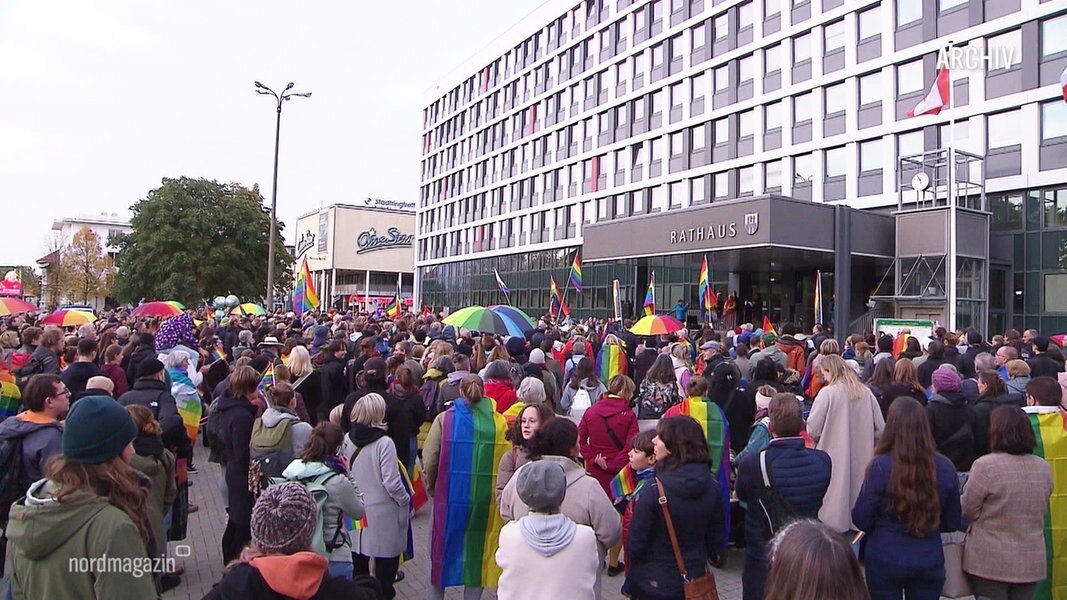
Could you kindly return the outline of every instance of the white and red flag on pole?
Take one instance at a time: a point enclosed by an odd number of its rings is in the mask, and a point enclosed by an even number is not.
[[[934,115],[939,114],[942,109],[948,106],[950,97],[950,82],[949,71],[947,67],[942,67],[939,70],[933,86],[925,97],[912,109],[907,112],[907,117],[912,117],[920,115],[930,114]]]
[[[1060,79],[1060,84],[1062,89],[1062,93],[1064,101],[1067,102],[1067,66],[1061,74]]]

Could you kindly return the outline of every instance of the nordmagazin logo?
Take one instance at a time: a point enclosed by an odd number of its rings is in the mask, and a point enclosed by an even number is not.
[[[946,68],[951,71],[972,71],[1005,69],[1010,67],[1018,61],[1016,55],[1017,49],[1013,47],[1003,46],[980,48],[974,45],[956,46],[950,45],[939,50],[937,58],[937,69]]]

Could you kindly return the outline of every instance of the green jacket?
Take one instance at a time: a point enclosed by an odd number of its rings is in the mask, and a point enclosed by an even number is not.
[[[177,495],[177,486],[175,476],[175,456],[168,450],[164,450],[160,456],[156,456],[136,454],[131,458],[130,465],[151,480],[151,486],[145,509],[153,539],[158,547],[152,549],[152,556],[165,556],[167,533],[164,529],[164,516],[172,505]]]
[[[86,495],[70,499],[61,504],[53,498],[54,486],[50,481],[42,479],[31,486],[25,498],[11,507],[8,531],[12,568],[10,587],[14,600],[27,599],[71,600],[125,598],[149,599],[158,598],[144,543],[136,527],[122,511],[97,497]]]

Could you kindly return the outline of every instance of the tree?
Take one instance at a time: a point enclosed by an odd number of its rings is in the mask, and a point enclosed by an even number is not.
[[[221,184],[215,180],[183,178],[162,180],[162,185],[132,206],[131,233],[118,236],[115,243],[119,249],[114,293],[117,299],[135,303],[143,298],[163,300],[176,299],[188,305],[198,305],[208,298],[233,293],[244,299],[264,297],[267,273],[270,215],[257,186],[249,189],[237,183]],[[292,258],[278,235],[275,251],[275,294],[282,295],[290,288]]]
[[[65,281],[65,289],[69,298],[77,299],[84,303],[88,303],[90,298],[107,296],[110,291],[109,287],[110,273],[113,269],[109,259],[105,255],[99,236],[87,227],[83,227],[72,236],[71,241],[62,251],[60,259],[60,270]]]

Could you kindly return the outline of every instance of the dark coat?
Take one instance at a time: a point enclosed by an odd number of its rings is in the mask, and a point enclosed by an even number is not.
[[[1048,376],[1055,379],[1058,373],[1064,372],[1064,366],[1046,354],[1042,353],[1036,355],[1026,361],[1031,370],[1031,378],[1042,376]]]
[[[347,386],[345,378],[345,362],[341,359],[331,355],[327,355],[320,372],[321,397],[318,411],[325,411],[327,415],[336,406],[344,402],[347,392]]]
[[[128,382],[132,382],[137,379],[140,363],[147,358],[155,358],[158,354],[155,350],[154,346],[146,344],[139,344],[133,350],[129,356],[124,366]]]
[[[926,407],[937,451],[952,461],[957,471],[968,472],[976,456],[976,416],[973,408],[968,405],[965,397],[959,392],[940,392],[933,395]]]
[[[61,378],[71,393],[72,398],[79,397],[80,393],[84,391],[87,383],[90,378],[94,376],[105,376],[104,371],[94,363],[86,361],[78,361],[70,364],[61,374]]]
[[[929,389],[931,385],[933,372],[943,364],[950,361],[930,357],[920,365],[917,367],[917,377],[919,382],[925,389]]]
[[[226,458],[224,477],[228,488],[228,496],[229,520],[234,523],[244,525],[250,524],[253,501],[252,495],[248,488],[248,480],[250,457],[249,448],[255,416],[255,408],[249,399],[236,397],[228,393],[218,400],[217,408],[221,414],[220,435]]]
[[[50,349],[43,346],[38,346],[30,356],[26,364],[19,370],[23,372],[32,371],[32,374],[43,373],[60,375],[60,364],[58,355]],[[40,369],[36,369],[36,364],[40,364]],[[17,371],[16,375],[22,374]]]
[[[1026,403],[1025,398],[1020,394],[1007,393],[998,395],[988,394],[979,398],[972,408],[975,414],[975,459],[989,453],[988,434],[991,413],[995,408],[1005,405],[1022,408]]]
[[[143,379],[134,382],[133,388],[118,398],[118,402],[123,406],[134,404],[148,408],[159,423],[162,429],[162,435],[165,445],[170,448],[183,447],[188,444],[188,435],[184,424],[176,409],[176,402],[165,382],[152,379]]]
[[[725,550],[726,538],[723,530],[724,516],[720,490],[707,465],[690,463],[671,470],[657,468],[656,475],[664,485],[669,510],[685,565],[690,578],[695,579],[706,573],[706,562],[709,557]],[[649,480],[632,500],[632,514],[625,553],[633,559],[628,576],[635,594],[651,600],[672,600],[683,597],[682,578],[677,567],[659,502],[655,480]]]
[[[799,517],[817,519],[831,476],[831,458],[825,451],[805,448],[803,438],[797,437],[772,439],[766,450],[766,463],[771,485]],[[743,458],[738,467],[735,489],[739,500],[748,503],[745,519],[746,554],[761,560],[764,556],[764,549],[772,536],[766,518],[754,503],[760,498],[764,490],[759,453],[753,453]]]
[[[654,349],[647,349],[634,357],[634,374],[633,378],[636,386],[639,387],[641,383],[644,379],[646,374],[653,364],[658,356],[658,352]]]
[[[369,393],[379,393],[386,402],[386,410],[385,421],[388,435],[393,441],[396,448],[397,458],[406,466],[410,464],[410,441],[418,432],[422,422],[425,418],[425,408],[418,394],[414,394],[406,399],[399,398],[384,387],[378,386],[360,388],[348,395],[344,401],[344,407],[341,419],[342,428],[348,432],[351,428],[350,416],[352,409],[358,400]],[[420,413],[415,407],[416,403],[422,409]]]
[[[305,406],[310,418],[310,423],[314,425],[321,421],[328,420],[329,410],[324,410],[321,377],[321,372],[317,371],[312,371],[295,389],[303,398]],[[294,378],[294,385],[300,378]]]
[[[976,356],[982,352],[993,354],[993,347],[984,342],[980,344],[969,346],[966,351],[962,356],[962,367],[961,376],[966,379],[969,378],[974,378],[976,373],[974,364]]]
[[[62,427],[58,421],[45,421],[40,413],[31,413],[27,411],[16,416],[5,419],[0,425],[0,440],[22,439],[22,466],[26,475],[25,482],[27,486],[44,477],[44,465],[51,457],[62,453]],[[0,521],[6,522],[8,515],[0,515]]]

